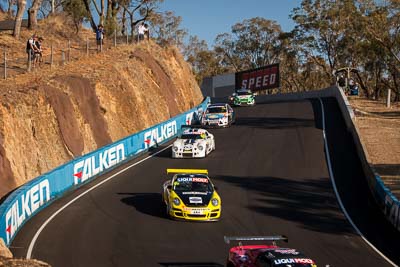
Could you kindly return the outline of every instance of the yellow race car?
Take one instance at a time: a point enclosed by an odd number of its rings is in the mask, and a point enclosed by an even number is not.
[[[174,219],[178,219],[194,221],[217,221],[221,215],[221,199],[217,192],[215,187],[208,176],[208,170],[188,169],[167,169],[167,174],[174,174],[172,178],[163,184],[163,192],[162,197],[166,207],[167,215]]]

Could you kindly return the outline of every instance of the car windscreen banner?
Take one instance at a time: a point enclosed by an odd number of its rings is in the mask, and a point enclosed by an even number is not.
[[[273,64],[254,69],[253,69],[235,73],[235,87],[238,89],[249,89],[253,91],[257,91],[276,88],[280,86],[279,64]]]

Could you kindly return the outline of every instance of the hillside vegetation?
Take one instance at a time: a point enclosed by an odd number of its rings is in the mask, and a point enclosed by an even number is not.
[[[151,41],[134,45],[122,46],[105,51],[59,67],[39,69],[31,73],[19,75],[1,82],[0,91],[0,182],[0,195],[3,196],[20,185],[70,160],[176,115],[200,103],[202,96],[199,88],[191,73],[190,68],[176,49],[172,47],[162,48]],[[42,21],[37,31],[40,35],[45,33],[48,40],[66,41],[70,37],[63,18],[52,17],[47,21]],[[0,38],[0,44],[11,46],[25,46],[25,41],[17,40],[4,33]],[[25,30],[20,35],[28,37],[33,33]]]

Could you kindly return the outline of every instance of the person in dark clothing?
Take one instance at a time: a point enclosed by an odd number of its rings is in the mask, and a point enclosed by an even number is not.
[[[43,39],[44,38],[40,37],[35,41],[35,48],[36,46],[35,54],[34,59],[35,57],[35,63],[40,65],[41,62],[43,62],[43,56],[42,51],[43,53],[42,46]]]
[[[102,24],[99,24],[96,30],[96,38],[97,46],[97,50],[100,51],[102,50],[102,46],[104,45],[104,36],[105,32],[103,27]]]
[[[35,43],[36,37],[37,39],[36,35],[34,35],[28,39],[27,43],[26,50],[28,57],[28,62],[32,62],[31,63],[35,60],[34,59],[36,48]]]

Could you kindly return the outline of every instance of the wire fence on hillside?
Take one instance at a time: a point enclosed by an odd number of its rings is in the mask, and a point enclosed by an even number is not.
[[[69,62],[76,61],[84,57],[88,57],[92,55],[100,53],[110,48],[125,45],[133,44],[138,42],[138,36],[119,36],[115,33],[98,46],[96,38],[89,38],[82,42],[77,42],[69,41],[62,45],[57,45],[42,43],[43,51],[41,58],[39,55],[38,60],[32,59],[27,52],[25,57],[17,56],[12,56],[18,53],[5,47],[0,50],[0,79],[6,79],[21,74],[38,70],[42,68],[55,68],[66,64]],[[25,46],[19,49],[25,50]]]

